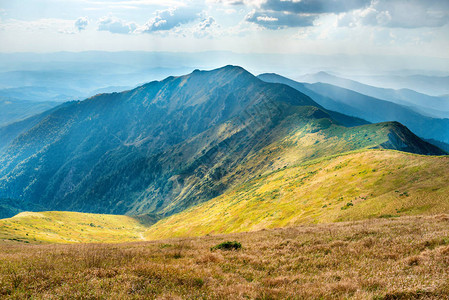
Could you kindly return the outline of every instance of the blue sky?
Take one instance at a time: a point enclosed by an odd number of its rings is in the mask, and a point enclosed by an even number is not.
[[[242,53],[378,54],[389,55],[416,55],[449,58],[449,0],[202,0],[180,1],[174,0],[0,0],[0,52],[43,52],[101,50],[112,51],[133,50],[195,52],[212,50],[231,51]]]

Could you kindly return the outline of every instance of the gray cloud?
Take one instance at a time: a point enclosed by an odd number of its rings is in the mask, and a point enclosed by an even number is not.
[[[79,31],[80,31],[84,30],[87,26],[89,22],[87,17],[79,17],[75,22],[75,28]]]
[[[142,32],[146,32],[148,33],[152,32],[169,30],[186,23],[193,21],[199,17],[199,11],[195,9],[183,8],[169,8],[171,9],[161,10],[156,12],[156,16],[147,22],[143,27]]]
[[[381,0],[372,2],[371,6],[365,9],[343,14],[339,17],[339,26],[358,26],[360,25],[399,28],[439,27],[449,24],[449,1],[429,0]]]
[[[280,12],[259,12],[254,10],[248,14],[244,19],[248,22],[254,23],[269,29],[279,29],[287,27],[302,27],[313,26],[313,21],[319,16],[313,15],[305,15],[295,14]]]
[[[371,2],[371,0],[303,0],[299,1],[295,0],[268,0],[260,6],[266,10],[286,12],[302,14],[311,14],[334,13],[340,13],[362,8],[367,7]]]
[[[135,23],[128,23],[124,21],[117,18],[111,16],[107,16],[100,19],[98,23],[98,31],[108,31],[112,33],[123,34],[128,34],[134,32],[135,28],[137,27]]]

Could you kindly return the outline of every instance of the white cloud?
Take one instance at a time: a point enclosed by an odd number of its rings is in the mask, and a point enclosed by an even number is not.
[[[212,3],[227,5],[243,5],[245,4],[243,0],[208,0],[205,2]]]
[[[189,23],[199,18],[200,17],[199,10],[197,9],[177,7],[178,8],[171,8],[164,10],[160,10],[156,11],[156,16],[148,21],[139,31],[147,33],[170,30],[181,25]]]
[[[98,31],[108,31],[112,33],[123,34],[127,34],[132,33],[136,30],[137,26],[135,23],[131,22],[126,22],[122,20],[112,16],[105,16],[98,21]]]
[[[203,20],[196,26],[193,29],[193,35],[197,38],[210,37],[213,31],[219,27],[216,23],[215,19],[213,17],[209,16]]]
[[[369,7],[342,14],[339,17],[338,25],[351,27],[358,26],[373,26],[399,28],[441,27],[449,23],[449,1],[429,0],[374,0]]]
[[[304,27],[313,26],[313,22],[317,19],[317,15],[299,14],[295,14],[282,12],[272,11],[261,11],[253,10],[245,16],[245,21],[256,24],[263,27],[274,30],[283,29],[289,27]]]
[[[258,16],[257,19],[257,21],[262,22],[273,22],[278,21],[278,18],[266,16]]]

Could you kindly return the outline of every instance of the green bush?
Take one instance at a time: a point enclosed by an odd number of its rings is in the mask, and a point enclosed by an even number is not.
[[[218,250],[238,250],[242,248],[242,244],[236,241],[227,241],[222,243],[221,243],[213,247],[211,247],[211,251]]]

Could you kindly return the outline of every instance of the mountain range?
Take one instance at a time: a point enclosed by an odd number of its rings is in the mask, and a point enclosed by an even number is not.
[[[403,88],[399,89],[383,88],[373,86],[361,83],[353,80],[340,77],[324,72],[317,72],[319,73],[303,75],[297,78],[300,82],[309,83],[325,83],[351,90],[375,98],[388,101],[408,107],[426,116],[438,118],[449,118],[449,103],[446,96],[430,96],[426,94],[420,93],[410,89]]]
[[[28,207],[37,206],[45,210],[65,210],[85,212],[127,214],[151,214],[156,219],[174,214],[218,196],[250,180],[279,169],[286,168],[312,160],[357,150],[370,149],[391,149],[426,155],[445,155],[444,151],[419,138],[406,127],[397,122],[370,124],[364,120],[327,109],[305,94],[285,84],[265,82],[239,67],[228,66],[210,71],[195,71],[185,76],[169,77],[162,81],[154,81],[121,93],[100,94],[85,100],[65,103],[16,126],[15,134],[11,134],[11,127],[3,132],[11,136],[0,151],[0,199],[17,199],[17,203]],[[10,211],[21,211],[20,207],[12,207],[9,200]]]
[[[359,93],[349,89],[334,85],[320,82],[312,84],[297,82],[276,74],[260,74],[259,78],[268,82],[273,82],[286,84],[311,97],[321,105],[329,109],[352,116],[364,119],[370,122],[374,122],[397,121],[405,125],[419,136],[428,139],[432,139],[449,144],[449,118],[433,118],[419,113],[412,107],[400,104],[394,103],[398,99],[389,101],[379,99]],[[355,82],[350,84],[345,79],[337,82],[341,85],[350,86],[356,89],[367,91],[368,88],[356,88],[359,84]],[[385,98],[388,98],[388,93],[384,93],[384,89],[371,87],[371,94],[383,94]],[[442,108],[445,104],[449,108],[449,102],[445,100],[438,98],[441,103]],[[423,97],[422,106],[426,100],[430,96]],[[336,80],[326,80],[329,81],[338,81]]]

